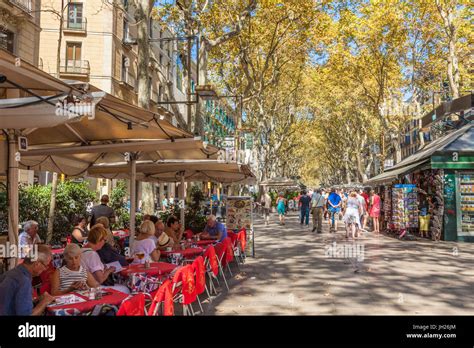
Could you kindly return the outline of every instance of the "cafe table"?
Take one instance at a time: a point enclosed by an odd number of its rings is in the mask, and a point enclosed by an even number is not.
[[[217,242],[217,240],[208,239],[205,239],[197,241],[194,243],[197,244],[199,246],[207,246],[213,244]]]
[[[127,277],[132,275],[136,273],[145,273],[150,276],[162,276],[170,274],[177,266],[173,264],[164,262],[151,262],[149,268],[145,268],[145,264],[133,264],[123,268],[120,272],[121,276]]]
[[[180,249],[169,251],[161,251],[161,255],[162,257],[166,257],[172,254],[180,254],[185,258],[191,258],[200,255],[205,250],[201,247],[196,247],[198,248],[191,248],[183,249],[185,250]]]
[[[77,315],[82,315],[93,310],[96,305],[100,305],[107,304],[119,307],[123,300],[127,298],[128,294],[119,291],[112,288],[103,287],[101,291],[105,294],[99,299],[90,300],[86,291],[76,292],[57,297],[58,299],[65,298],[71,299],[72,296],[77,302],[58,305],[51,304],[47,306],[46,310],[48,315],[64,316]]]

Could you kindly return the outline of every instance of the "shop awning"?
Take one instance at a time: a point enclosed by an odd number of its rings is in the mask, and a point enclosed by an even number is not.
[[[455,169],[474,169],[474,127],[471,126],[467,131],[451,143],[442,149],[437,151],[432,155],[431,160],[432,168]]]
[[[418,168],[420,169],[429,168],[429,160],[423,160],[423,161],[396,168],[395,170],[386,171],[368,180],[364,185],[373,186],[385,184],[389,183],[397,179],[398,177],[415,170]]]
[[[414,154],[408,157],[383,173],[376,176],[368,180],[365,184],[370,185],[387,183],[392,181],[399,177],[400,175],[409,173],[419,166],[425,165],[430,168],[447,168],[442,166],[443,164],[432,166],[433,161],[431,160],[434,158],[436,164],[437,154],[450,153],[452,158],[453,149],[458,149],[458,156],[460,156],[462,152],[471,152],[474,156],[473,129],[473,124],[470,123],[450,133],[431,142]],[[469,163],[470,158],[467,158],[465,164],[473,165]],[[444,163],[442,159],[440,163]]]

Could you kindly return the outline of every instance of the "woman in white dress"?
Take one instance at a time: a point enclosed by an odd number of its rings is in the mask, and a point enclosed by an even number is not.
[[[349,230],[351,231],[352,237],[354,240],[355,238],[357,228],[361,229],[360,218],[361,214],[363,213],[363,209],[357,197],[357,193],[354,191],[352,191],[349,196],[346,203],[346,210],[343,219],[346,225],[346,239],[349,235]]]

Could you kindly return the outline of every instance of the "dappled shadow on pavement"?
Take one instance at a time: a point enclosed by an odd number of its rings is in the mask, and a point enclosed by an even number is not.
[[[267,227],[258,216],[255,225],[255,242],[256,258],[248,258],[240,273],[229,281],[230,293],[223,292],[206,308],[206,314],[229,315],[326,315],[419,314],[459,315],[474,314],[474,244],[464,243],[417,241],[402,241],[383,236],[376,237],[369,233],[355,241],[346,241],[343,224],[339,223],[339,232],[329,235],[326,222],[322,234],[311,233],[311,228],[300,226],[295,213],[287,218],[287,223],[284,227],[276,223],[277,218]],[[334,257],[328,251],[334,245],[361,251],[359,261],[354,257]]]

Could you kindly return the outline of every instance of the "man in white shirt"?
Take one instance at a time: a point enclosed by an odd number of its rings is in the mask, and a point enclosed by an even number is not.
[[[19,235],[20,257],[25,258],[29,250],[36,244],[41,244],[42,241],[38,234],[38,224],[35,220],[30,220],[25,223],[23,229],[25,230]]]
[[[261,199],[263,204],[264,212],[265,224],[268,225],[269,223],[269,215],[271,207],[271,197],[266,189],[265,192]]]

